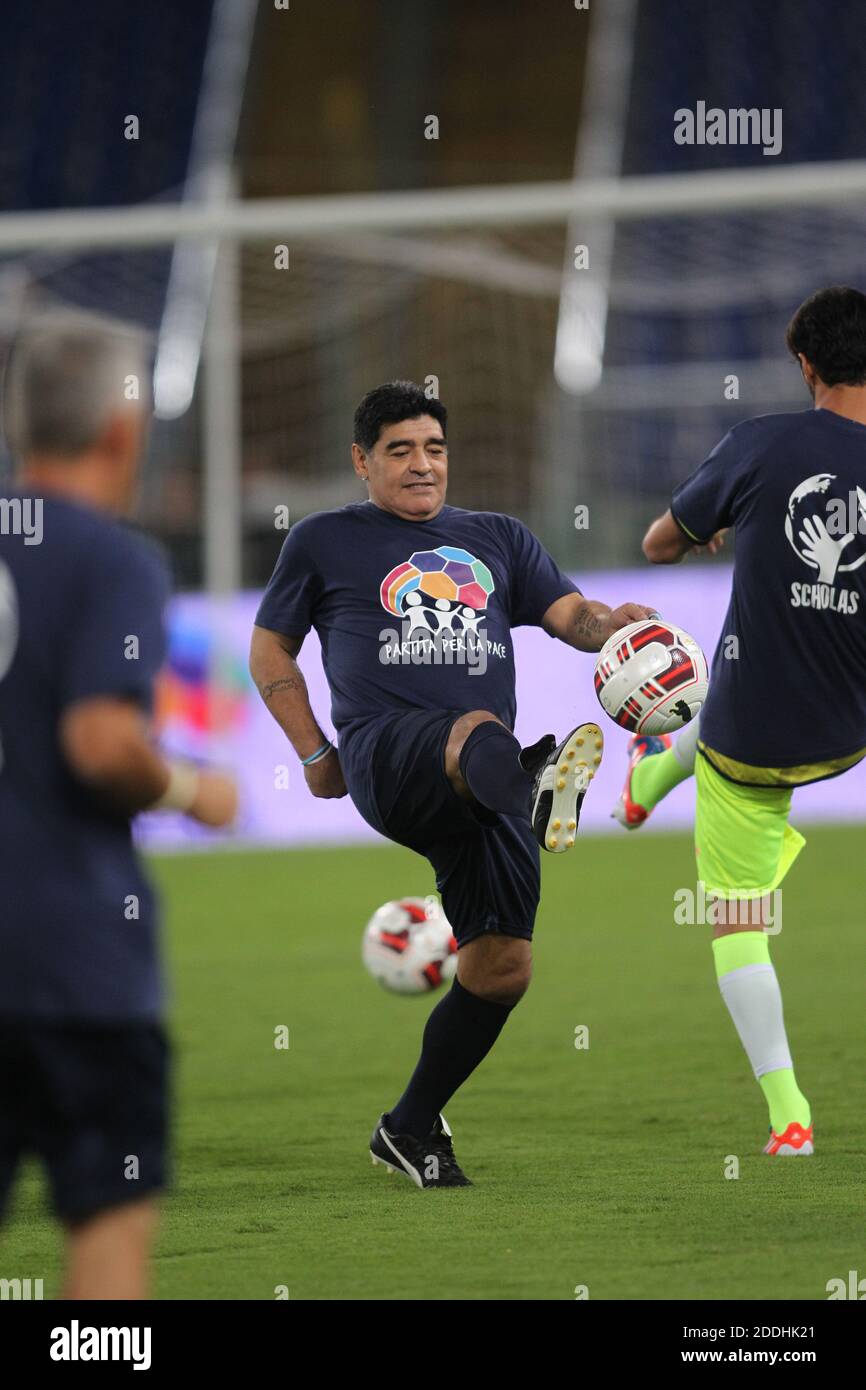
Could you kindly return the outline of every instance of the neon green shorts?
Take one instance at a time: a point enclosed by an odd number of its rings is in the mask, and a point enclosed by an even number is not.
[[[726,899],[757,897],[772,891],[780,884],[805,843],[805,838],[788,824],[792,788],[756,787],[735,783],[720,775],[700,753],[695,764],[696,788],[695,845],[698,875],[708,894]]]

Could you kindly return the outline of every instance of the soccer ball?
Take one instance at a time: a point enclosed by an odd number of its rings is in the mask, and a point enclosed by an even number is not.
[[[362,947],[362,959],[369,973],[386,989],[403,994],[419,994],[433,991],[455,976],[457,961],[457,944],[438,899],[432,896],[425,898],[409,897],[387,902],[374,913],[365,929]]]
[[[707,694],[708,670],[705,655],[697,642],[680,628],[662,621],[643,619],[621,629],[610,638],[598,654],[595,669],[595,689],[602,707],[617,724],[633,733],[656,734],[671,733],[685,726],[699,713]]]

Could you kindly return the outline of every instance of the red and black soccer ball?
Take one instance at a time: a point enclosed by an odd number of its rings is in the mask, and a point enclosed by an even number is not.
[[[644,619],[621,629],[610,638],[598,654],[595,669],[595,689],[603,709],[619,725],[632,733],[671,734],[684,727],[699,713],[707,694],[709,673],[706,658],[699,644],[681,628],[661,620]]]
[[[426,898],[409,897],[387,902],[372,915],[365,929],[362,948],[362,958],[369,973],[386,989],[403,994],[429,993],[455,977],[457,960],[457,944],[438,899],[432,895]]]

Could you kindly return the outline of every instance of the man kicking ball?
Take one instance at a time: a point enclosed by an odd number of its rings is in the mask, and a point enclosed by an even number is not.
[[[709,695],[700,716],[671,747],[669,739],[637,738],[632,741],[627,781],[613,814],[630,830],[640,826],[662,798],[694,770],[697,786],[695,841],[699,874],[715,903],[714,954],[719,987],[769,1107],[770,1137],[764,1152],[773,1156],[810,1155],[814,1147],[811,1108],[795,1077],[767,934],[772,898],[805,841],[788,823],[793,788],[843,773],[866,756],[866,355],[866,296],[854,289],[837,287],[817,292],[797,310],[787,330],[787,346],[798,362],[816,409],[751,419],[735,426],[691,477],[674,490],[671,507],[646,533],[643,552],[654,563],[678,562],[695,544],[717,550],[723,530],[735,524],[737,540],[732,597],[714,660]]]
[[[367,485],[369,500],[307,517],[291,528],[257,615],[249,665],[260,694],[301,759],[309,789],[317,798],[349,795],[362,815],[378,832],[428,858],[459,947],[457,979],[427,1019],[420,1060],[401,1098],[377,1121],[371,1141],[372,1157],[424,1187],[466,1186],[441,1111],[490,1050],[530,981],[532,933],[540,892],[539,847],[558,854],[573,846],[583,798],[602,756],[602,735],[596,723],[581,724],[559,743],[552,734],[523,750],[512,733],[516,710],[512,628],[532,624],[580,651],[597,651],[614,632],[651,611],[631,602],[614,609],[582,596],[523,523],[502,514],[458,509],[445,504],[448,464],[445,407],[410,381],[382,385],[365,396],[355,414],[352,456],[355,473]],[[296,657],[311,626],[319,634],[340,754],[317,723]]]

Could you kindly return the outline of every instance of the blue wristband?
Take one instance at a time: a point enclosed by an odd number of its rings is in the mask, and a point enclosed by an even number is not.
[[[314,753],[307,758],[301,760],[301,766],[308,766],[326,754],[333,746],[330,740],[328,741]]]

